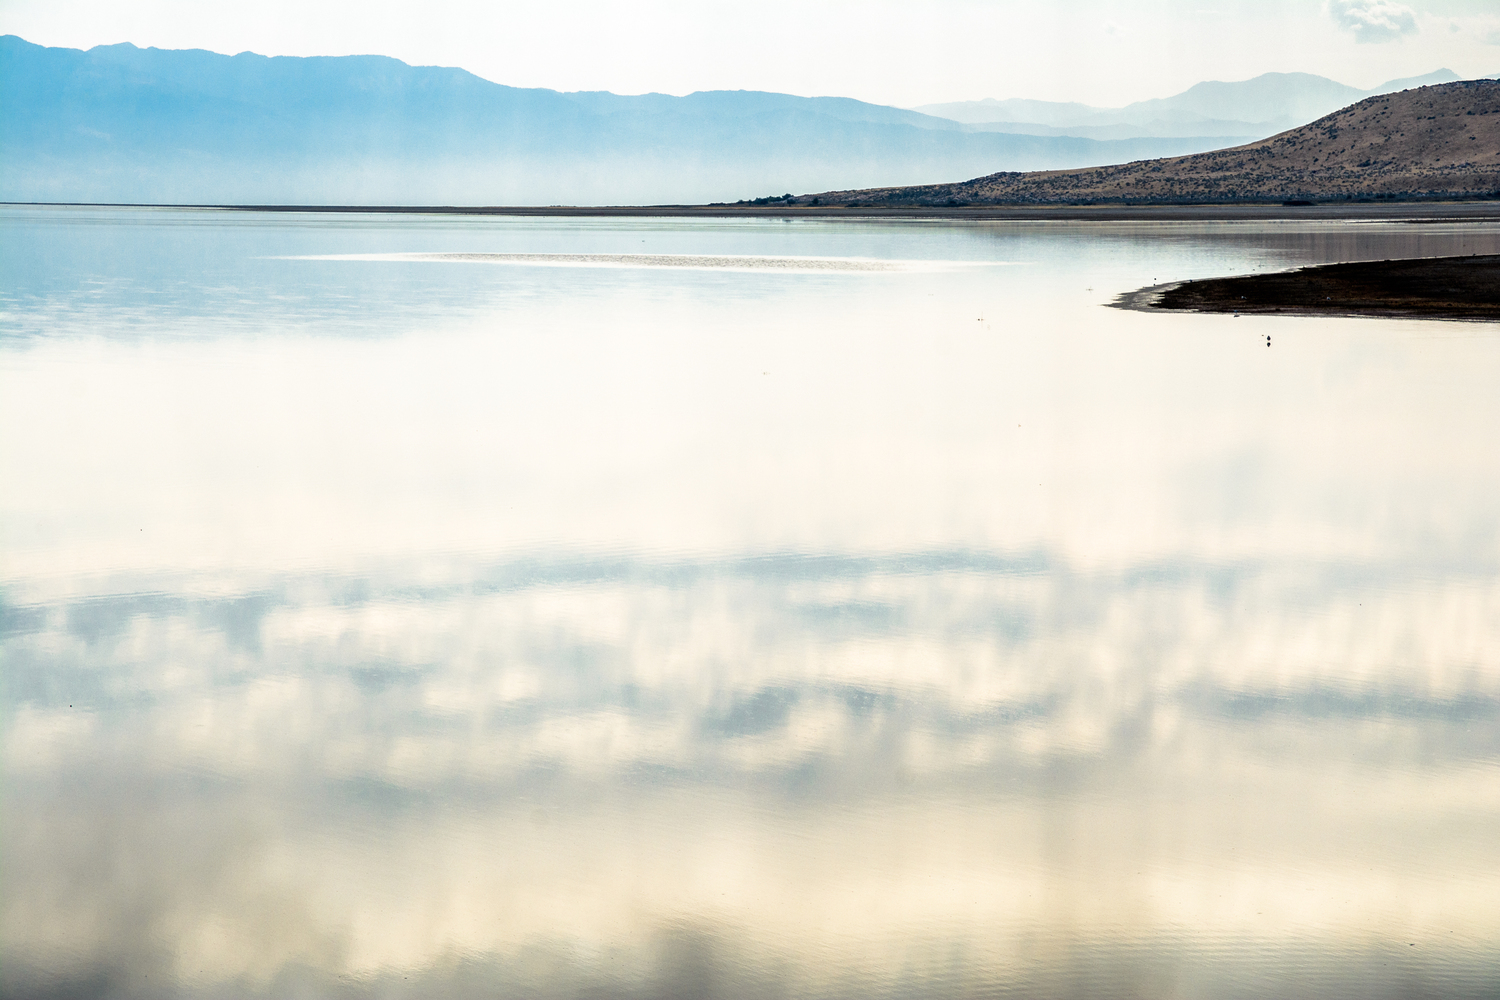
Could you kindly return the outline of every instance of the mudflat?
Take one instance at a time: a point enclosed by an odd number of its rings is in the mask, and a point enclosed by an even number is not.
[[[1220,313],[1369,316],[1500,321],[1500,254],[1337,263],[1266,274],[1196,280],[1143,289],[1121,296],[1114,305],[1124,308]]]

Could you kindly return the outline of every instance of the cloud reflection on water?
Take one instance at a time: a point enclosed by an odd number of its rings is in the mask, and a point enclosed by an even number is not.
[[[6,638],[7,684],[14,704],[5,750],[12,801],[49,807],[12,815],[7,836],[34,863],[9,880],[9,946],[25,956],[47,955],[49,926],[88,970],[114,977],[154,974],[271,992],[291,968],[395,988],[395,974],[506,976],[524,990],[662,989],[659,976],[701,979],[678,949],[708,949],[720,986],[736,994],[777,987],[775,962],[803,993],[894,992],[913,961],[942,961],[964,981],[1116,974],[1111,948],[1170,978],[1248,935],[1284,961],[1287,948],[1339,953],[1397,935],[1442,948],[1442,967],[1493,971],[1485,944],[1500,930],[1500,876],[1481,874],[1499,801],[1500,685],[1482,657],[1500,645],[1500,589],[1491,577],[1414,587],[1366,574],[1324,573],[1315,605],[1284,610],[1287,573],[1276,567],[1150,567],[1110,577],[1083,577],[1042,556],[1005,560],[937,552],[894,559],[778,558],[705,565],[551,561],[496,568],[488,578],[447,590],[293,580],[278,592],[220,599],[147,594],[34,611]],[[1074,936],[1069,959],[1046,955]],[[97,914],[83,935],[78,906]],[[80,899],[78,873],[96,871]]]

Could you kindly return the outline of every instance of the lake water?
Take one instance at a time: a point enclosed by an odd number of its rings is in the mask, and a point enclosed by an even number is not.
[[[0,986],[28,997],[1496,997],[1500,960],[1500,326],[1474,323],[1138,314],[1105,307],[1119,293],[1155,282],[1364,258],[1500,251],[1495,224],[1120,224],[528,219],[3,208],[0,217],[0,595],[3,599],[3,800],[0,804]]]

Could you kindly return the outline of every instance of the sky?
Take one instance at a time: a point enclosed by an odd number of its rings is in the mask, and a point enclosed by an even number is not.
[[[1053,0],[1047,3],[974,0],[766,0],[754,4],[687,0],[557,0],[551,3],[471,0],[262,0],[252,3],[205,0],[0,0],[0,31],[44,45],[82,48],[125,41],[144,46],[285,55],[385,54],[413,64],[457,66],[500,84],[551,89],[683,94],[699,90],[742,89],[843,96],[906,107],[932,102],[1017,97],[1082,102],[1105,107],[1174,94],[1202,80],[1240,80],[1270,71],[1316,73],[1362,88],[1447,67],[1467,78],[1500,72],[1500,5],[1493,0],[1224,0]]]

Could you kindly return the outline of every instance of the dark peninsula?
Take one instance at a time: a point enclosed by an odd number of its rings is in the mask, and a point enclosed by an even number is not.
[[[1219,313],[1365,316],[1500,321],[1500,254],[1337,263],[1273,273],[1189,281],[1148,288],[1122,295],[1114,304],[1121,308]]]

